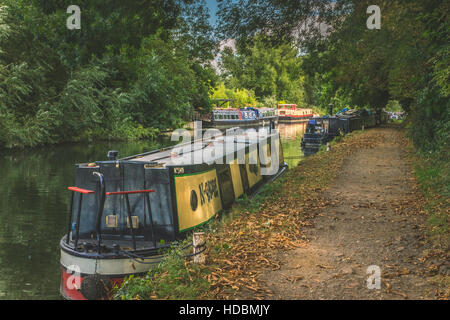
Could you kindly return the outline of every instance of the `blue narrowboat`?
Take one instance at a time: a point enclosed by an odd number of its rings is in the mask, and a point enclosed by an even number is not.
[[[225,109],[221,108],[214,108],[210,114],[202,118],[202,126],[208,128],[217,128],[219,129],[233,127],[246,127],[266,125],[270,124],[272,122],[276,123],[278,118],[278,117],[274,108],[259,108],[248,107],[244,108],[229,108]]]

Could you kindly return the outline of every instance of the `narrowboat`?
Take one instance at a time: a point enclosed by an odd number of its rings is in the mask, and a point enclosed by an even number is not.
[[[251,127],[262,126],[277,122],[277,115],[274,108],[259,108],[248,107],[244,108],[214,108],[210,114],[204,115],[201,117],[203,127],[208,128],[213,128],[224,129],[234,127]]]
[[[257,116],[260,121],[259,125],[264,126],[272,123],[274,124],[278,124],[278,118],[276,110],[273,108],[265,108],[267,107],[261,108],[252,108],[250,107],[246,109],[253,109],[257,115]]]
[[[324,119],[312,119],[308,121],[306,130],[302,138],[301,145],[302,152],[305,156],[317,153],[321,146],[327,142],[329,137],[327,132],[324,126]]]
[[[224,209],[228,208],[241,196],[255,192],[262,184],[276,178],[287,170],[287,165],[284,161],[279,133],[275,131],[234,129],[221,136],[199,139],[174,146],[120,159],[117,151],[109,151],[108,160],[75,165],[75,186],[67,188],[71,191],[71,200],[66,234],[60,240],[61,293],[64,298],[76,300],[107,299],[109,289],[116,284],[120,285],[125,277],[132,275],[145,275],[152,265],[160,262],[165,252],[174,241],[185,238],[188,232],[210,221]]]
[[[332,140],[334,137],[346,134],[353,131],[373,127],[379,124],[385,123],[387,118],[384,111],[374,112],[370,110],[355,110],[343,109],[334,116],[327,116],[314,118],[309,120],[305,135],[303,137],[301,143],[301,148],[305,156],[306,155],[310,155],[315,153],[319,150],[320,146]]]
[[[297,104],[278,104],[277,108],[278,122],[281,123],[290,123],[301,122],[306,121],[314,116],[313,110],[309,108],[297,108]]]

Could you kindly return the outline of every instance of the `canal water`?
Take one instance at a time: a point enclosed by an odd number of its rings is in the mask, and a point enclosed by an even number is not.
[[[120,158],[158,148],[160,144],[148,141],[136,142],[103,142],[76,144],[67,144],[22,150],[0,150],[0,299],[60,299],[59,290],[60,275],[59,266],[59,242],[66,229],[70,192],[66,189],[74,183],[74,164],[106,159],[107,151],[112,149],[120,151]],[[291,167],[297,165],[301,159],[300,142],[306,123],[279,125],[285,159]]]

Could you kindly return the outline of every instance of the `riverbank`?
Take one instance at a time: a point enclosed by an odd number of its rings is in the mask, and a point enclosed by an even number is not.
[[[413,153],[411,157],[414,167],[414,174],[417,180],[419,188],[423,197],[423,204],[427,219],[426,224],[426,239],[432,245],[424,258],[424,262],[427,263],[432,283],[437,286],[441,296],[447,299],[450,297],[450,258],[449,254],[450,242],[450,231],[449,227],[450,213],[450,173],[449,152],[442,148],[445,152],[437,152],[433,154]]]
[[[408,265],[407,271],[403,269],[394,269],[388,274],[409,273],[414,269],[415,279],[422,279],[424,288],[423,297],[445,298],[445,285],[439,289],[428,281],[429,274],[420,272],[428,268],[425,249],[433,247],[421,236],[426,234],[426,222],[421,229],[417,220],[410,221],[402,214],[406,211],[416,219],[425,221],[424,200],[419,196],[418,189],[407,183],[413,183],[414,179],[405,175],[411,173],[410,161],[411,153],[407,151],[408,143],[398,125],[351,133],[332,144],[331,152],[323,151],[302,161],[299,166],[291,168],[287,174],[273,183],[266,185],[256,197],[239,201],[233,208],[203,228],[207,235],[207,263],[199,267],[172,254],[164,264],[155,268],[146,278],[135,278],[126,282],[122,289],[116,292],[116,298],[129,299],[303,299],[314,298],[333,299],[362,298],[360,291],[366,292],[364,263],[349,263],[344,254],[337,259],[324,262],[317,250],[311,250],[313,244],[324,247],[323,241],[339,229],[339,222],[343,227],[351,222],[355,228],[346,233],[339,232],[334,236],[344,238],[351,251],[365,253],[365,246],[356,244],[359,236],[375,236],[374,241],[383,241],[386,236],[395,236],[401,240],[406,230],[410,233],[414,230],[420,236],[399,246],[401,254],[410,254],[416,264]],[[392,280],[385,281],[381,290],[375,291],[368,298],[394,299],[403,297],[403,292],[391,287]],[[382,278],[395,265],[401,266],[404,261],[395,256],[391,257],[394,261],[388,264],[375,249],[376,258],[369,261],[378,261],[383,272]],[[388,170],[384,180],[373,175],[384,156],[391,152],[396,158],[387,161],[378,173]],[[410,188],[397,194],[398,198],[390,198],[390,174],[400,187]],[[368,190],[354,203],[343,199],[342,195],[357,191],[364,187]],[[405,226],[405,230],[378,234],[373,231],[385,229],[387,225]],[[389,210],[391,220],[375,221],[377,214],[386,214],[384,210]],[[375,150],[377,155],[370,165],[362,156],[372,154]],[[339,270],[355,281],[343,282]],[[355,223],[370,227],[362,233]],[[378,196],[378,201],[386,205],[381,207],[375,199],[369,200],[370,196]],[[377,246],[396,252],[380,242]],[[360,160],[357,168],[352,163],[355,158]],[[388,150],[379,150],[384,144],[389,144]],[[316,277],[316,272],[322,272],[325,278]],[[332,252],[340,254],[339,250],[328,248]],[[328,290],[329,286],[334,284],[336,290]],[[343,284],[352,285],[348,288],[340,288]],[[394,217],[401,222],[392,224]],[[368,248],[374,245],[366,241]],[[344,216],[350,220],[341,219],[340,215]],[[343,204],[345,209],[337,210]],[[306,252],[308,259],[302,258]],[[337,264],[343,260],[345,265]]]

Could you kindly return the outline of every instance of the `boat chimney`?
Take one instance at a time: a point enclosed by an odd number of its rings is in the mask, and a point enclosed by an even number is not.
[[[112,161],[116,160],[119,153],[118,151],[114,150],[110,150],[107,155],[108,159]]]
[[[329,115],[332,116],[333,114],[333,107],[334,107],[333,103],[330,103],[329,106]]]

